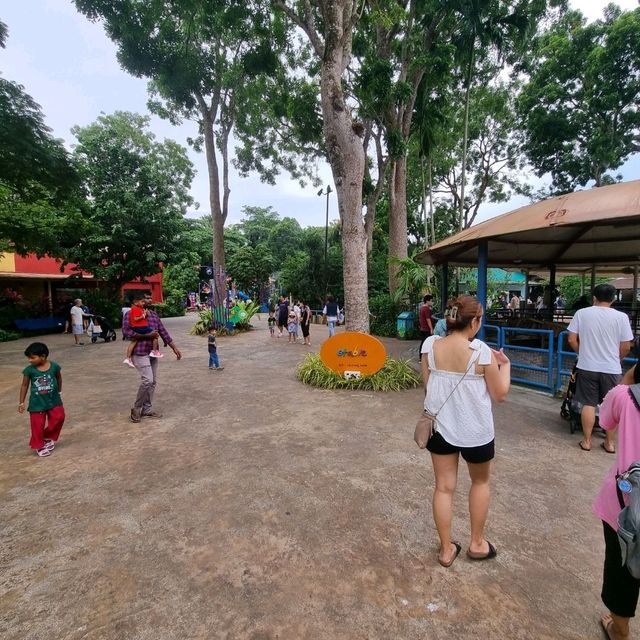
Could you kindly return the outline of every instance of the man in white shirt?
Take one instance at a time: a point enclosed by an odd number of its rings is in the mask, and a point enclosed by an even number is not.
[[[72,335],[73,334],[76,346],[83,345],[84,343],[80,341],[80,337],[84,334],[84,328],[83,324],[84,318],[89,316],[89,314],[84,313],[81,299],[74,300],[74,305],[70,310]]]
[[[608,392],[620,382],[622,372],[621,361],[629,353],[633,339],[629,318],[623,313],[611,308],[616,294],[615,288],[608,284],[600,284],[593,289],[593,306],[578,310],[574,316],[568,328],[569,335],[568,340],[569,344],[578,355],[577,367],[578,371],[575,396],[576,401],[582,404],[581,420],[583,432],[583,439],[579,444],[580,448],[586,451],[591,450],[591,437],[595,422],[595,410]],[[609,453],[615,453],[613,434],[607,430],[605,441],[601,446]]]

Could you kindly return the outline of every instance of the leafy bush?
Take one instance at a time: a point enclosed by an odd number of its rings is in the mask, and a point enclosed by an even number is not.
[[[236,329],[240,331],[246,331],[251,329],[250,321],[252,317],[258,313],[260,309],[260,304],[256,302],[246,301],[237,302],[237,306],[246,314],[242,321],[236,324]]]
[[[0,342],[5,342],[17,339],[21,337],[20,333],[13,331],[0,329]]]
[[[198,312],[198,319],[190,331],[190,335],[198,335],[203,336],[208,334],[209,329],[212,325],[214,321],[214,315],[212,309],[208,308]]]
[[[81,296],[84,305],[88,306],[91,313],[105,317],[114,327],[120,327],[122,323],[122,309],[123,303],[118,297],[114,298],[105,291],[97,289],[88,291]]]
[[[162,303],[154,304],[153,308],[161,318],[184,316],[186,312],[184,307],[182,298],[176,296],[170,295],[165,297],[165,301]]]
[[[374,335],[390,337],[395,337],[397,334],[397,317],[400,312],[400,304],[387,294],[382,294],[372,297],[369,301],[369,305],[371,317],[370,326],[370,332]]]
[[[322,363],[319,354],[308,354],[298,368],[297,376],[300,381],[311,386],[327,389],[346,389],[384,391],[396,391],[418,387],[421,383],[421,375],[406,361],[388,358],[383,368],[378,372],[370,376],[348,379],[341,376],[329,369]]]

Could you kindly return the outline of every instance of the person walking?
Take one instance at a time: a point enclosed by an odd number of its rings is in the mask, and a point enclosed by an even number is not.
[[[433,497],[433,515],[440,541],[438,561],[444,567],[452,566],[463,546],[451,538],[452,510],[460,455],[466,461],[470,477],[469,508],[471,527],[471,539],[466,555],[473,560],[487,560],[497,556],[497,550],[483,535],[489,507],[491,462],[495,453],[494,426],[491,401],[500,402],[505,401],[510,385],[510,362],[502,351],[494,351],[475,337],[481,326],[484,309],[475,297],[465,296],[454,299],[447,320],[449,334],[445,337],[431,336],[423,342],[421,365],[425,389],[424,412],[435,417],[435,433],[428,439],[427,448],[431,455],[435,478],[435,487]]]
[[[323,314],[325,317],[327,322],[329,333],[329,337],[335,336],[335,326],[338,321],[338,318],[340,314],[340,310],[339,306],[332,295],[330,293],[327,297],[323,310]]]
[[[181,352],[175,344],[159,317],[149,306],[151,305],[151,296],[145,293],[144,304],[148,311],[147,319],[152,333],[142,334],[137,333],[130,327],[129,320],[130,314],[125,315],[122,330],[124,336],[136,342],[133,353],[132,361],[140,376],[141,382],[130,415],[131,422],[140,423],[143,418],[161,418],[162,414],[153,409],[153,402],[157,381],[157,375],[159,359],[150,357],[154,338],[161,337],[166,346],[170,347],[179,361],[182,357]]]
[[[279,332],[277,336],[278,338],[282,336],[285,328],[287,327],[289,310],[288,311],[289,301],[285,297],[281,295],[279,299],[277,310],[277,326]]]
[[[29,446],[34,449],[39,457],[48,457],[54,449],[66,417],[61,396],[62,390],[62,380],[61,367],[56,362],[48,360],[49,350],[45,343],[36,342],[29,345],[24,353],[30,364],[22,371],[23,377],[19,398],[18,413],[24,413],[27,394],[30,390],[29,401],[27,409],[30,415],[31,436]]]
[[[593,306],[576,311],[568,327],[568,343],[578,356],[575,400],[582,405],[581,416],[583,438],[578,444],[583,451],[590,451],[592,446],[591,438],[595,423],[596,409],[608,392],[620,382],[622,372],[621,361],[629,353],[633,339],[629,318],[623,313],[610,307],[616,296],[616,289],[610,284],[599,284],[593,290]],[[612,433],[607,432],[602,448],[609,453],[616,453]]]
[[[308,304],[301,300],[299,303],[301,309],[301,313],[300,326],[302,332],[304,345],[311,346],[310,337],[310,326],[312,314],[311,310]]]
[[[627,374],[620,385],[616,386],[606,396],[600,408],[600,425],[608,434],[617,430],[618,444],[616,462],[609,471],[593,504],[593,510],[597,517],[602,520],[605,545],[605,553],[601,599],[610,612],[601,618],[601,624],[608,638],[612,640],[622,640],[630,637],[629,632],[630,617],[634,617],[640,591],[640,581],[634,578],[622,562],[621,549],[617,534],[618,526],[618,516],[622,508],[621,504],[622,494],[617,491],[616,477],[632,464],[640,459],[640,407],[636,404],[628,385],[640,383],[640,366],[636,365]]]
[[[424,341],[434,333],[432,309],[433,303],[433,295],[428,294],[423,297],[423,304],[420,308],[419,313],[419,328],[421,341],[419,351],[419,359],[422,360],[422,348]]]
[[[70,308],[71,326],[72,332],[75,341],[75,345],[80,346],[84,344],[79,338],[84,334],[84,321],[88,314],[84,312],[82,301],[81,299],[74,299],[74,305]]]
[[[209,328],[208,341],[209,365],[209,370],[213,370],[220,371],[224,369],[224,367],[220,366],[219,358],[217,352],[217,330],[216,326],[212,326]]]

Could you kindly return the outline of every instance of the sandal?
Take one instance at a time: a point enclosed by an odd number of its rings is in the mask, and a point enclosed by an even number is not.
[[[49,450],[50,451],[54,450],[55,446],[55,444],[53,440],[49,439],[45,439],[45,448]]]
[[[462,548],[461,544],[452,540],[452,544],[455,546],[456,550],[451,560],[447,563],[441,560],[440,556],[438,556],[438,561],[441,566],[448,568],[452,565],[460,553]]]
[[[607,449],[604,442],[600,444],[601,448],[606,452],[610,454],[614,454],[616,453],[615,449],[613,450]]]
[[[580,441],[579,443],[579,447],[584,451],[591,451],[591,450],[590,446],[588,449],[585,445],[584,447],[584,441]]]
[[[497,557],[497,550],[495,546],[491,542],[487,541],[489,549],[487,553],[479,555],[475,554],[469,550],[467,550],[467,555],[470,560],[479,561],[488,560]]]
[[[37,455],[40,457],[46,457],[51,455],[51,451],[45,446],[45,447],[36,450]]]

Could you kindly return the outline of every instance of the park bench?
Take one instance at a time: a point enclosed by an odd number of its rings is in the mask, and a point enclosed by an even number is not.
[[[65,319],[60,317],[46,317],[42,318],[32,318],[16,319],[14,322],[16,328],[22,331],[60,331],[64,329]]]

